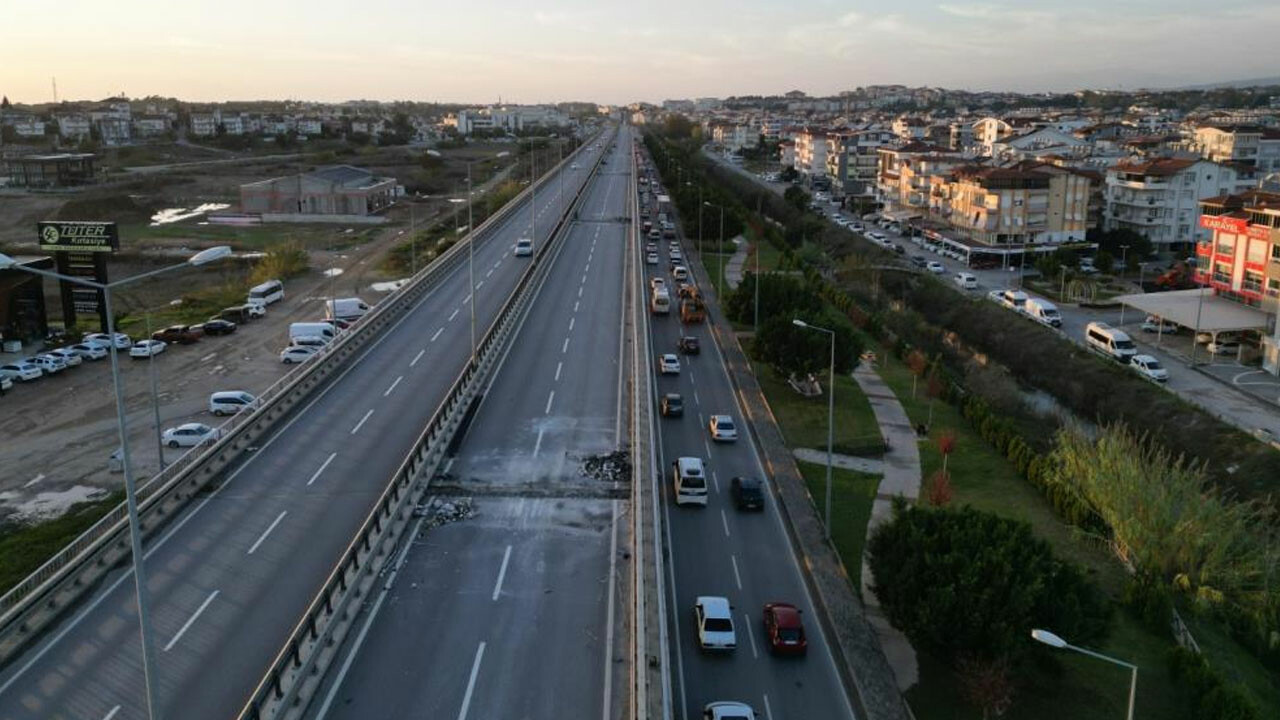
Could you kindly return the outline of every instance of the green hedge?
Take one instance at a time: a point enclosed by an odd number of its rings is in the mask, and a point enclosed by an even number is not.
[[[1203,656],[1179,646],[1171,651],[1168,658],[1170,672],[1176,681],[1191,693],[1193,705],[1191,716],[1199,720],[1261,720],[1261,713],[1257,706],[1238,685],[1229,682],[1211,667]]]

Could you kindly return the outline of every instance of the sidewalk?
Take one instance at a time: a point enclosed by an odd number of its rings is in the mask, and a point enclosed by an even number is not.
[[[844,455],[836,453],[832,456],[833,467],[871,474],[880,475],[884,473],[885,462],[880,460]],[[825,465],[827,461],[827,454],[825,450],[819,449],[795,448],[792,453],[798,461],[821,465]]]
[[[893,497],[901,496],[913,501],[919,497],[921,484],[921,471],[917,436],[904,409],[892,391],[869,364],[861,363],[852,375],[870,402],[882,433],[888,442],[889,448],[884,457],[882,478],[878,488],[867,530],[868,539],[876,528],[891,516]],[[882,647],[895,676],[899,690],[905,690],[918,682],[919,676],[916,654],[905,635],[890,625],[871,589],[873,578],[867,563],[861,564],[861,591],[868,621],[880,637]]]
[[[727,262],[724,270],[725,282],[730,289],[736,289],[743,279],[744,275],[743,268],[751,245],[739,236],[733,239],[737,249]]]

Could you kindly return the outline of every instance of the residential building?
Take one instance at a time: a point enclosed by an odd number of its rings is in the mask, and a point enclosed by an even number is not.
[[[779,143],[779,162],[782,167],[795,167],[796,161],[795,142],[790,140],[784,140]]]
[[[226,135],[233,135],[237,136],[245,134],[245,128],[244,119],[242,115],[238,113],[224,113],[221,117],[221,123],[223,130]]]
[[[1194,159],[1167,158],[1120,163],[1106,172],[1106,206],[1104,216],[1104,229],[1129,229],[1143,234],[1160,250],[1189,250],[1192,243],[1209,237],[1209,231],[1199,226],[1200,199],[1238,193],[1256,184],[1257,171],[1250,167]]]
[[[168,117],[163,115],[143,115],[133,119],[133,128],[136,135],[142,137],[153,137],[162,135],[170,129],[170,122]]]
[[[99,118],[95,123],[98,129],[99,137],[105,145],[122,145],[130,143],[132,139],[131,124],[129,118],[114,116]]]
[[[828,131],[824,129],[807,128],[796,134],[794,166],[796,170],[809,179],[824,178],[827,172],[827,155],[828,143],[827,139]]]
[[[1266,172],[1280,171],[1280,130],[1256,125],[1205,125],[1195,129],[1194,147],[1202,157],[1217,162],[1235,162],[1251,164]]]
[[[1014,133],[1014,128],[1007,121],[994,117],[985,117],[972,123],[974,144],[980,148],[980,152],[985,155],[991,155],[992,146],[1004,138]]]
[[[949,146],[951,150],[958,152],[965,152],[970,150],[975,144],[975,140],[974,123],[967,121],[957,121],[950,123],[949,129]]]
[[[46,123],[41,119],[33,115],[16,117],[7,123],[13,127],[16,135],[21,138],[34,139],[43,138],[46,131]]]
[[[894,120],[891,126],[892,132],[898,137],[906,141],[919,140],[924,139],[929,126],[928,122],[922,118],[904,115],[899,117]]]
[[[91,136],[91,122],[88,116],[77,114],[69,114],[56,116],[60,136],[64,139],[76,141],[87,139]]]
[[[338,165],[319,169],[309,173],[270,179],[240,186],[242,212],[250,213],[297,215],[351,215],[362,216],[376,213],[392,204],[395,195],[396,183],[394,178],[379,177],[366,170],[346,165]]]
[[[857,197],[874,197],[879,156],[878,149],[893,142],[896,137],[891,131],[878,129],[853,130],[828,134],[827,170],[832,182],[832,189],[838,196]]]
[[[1087,228],[1090,181],[1086,176],[1047,164],[1023,163],[1012,167],[967,166],[957,169],[940,191],[942,215],[946,222],[974,244],[988,246],[1057,244],[1084,241]]]
[[[876,192],[879,203],[887,210],[892,211],[904,209],[927,209],[929,205],[930,176],[934,174],[944,174],[952,168],[971,161],[947,148],[920,142],[913,142],[898,146],[881,146],[877,148]]]
[[[219,118],[216,113],[191,113],[189,121],[189,130],[192,135],[198,137],[210,137],[216,134]]]
[[[61,153],[48,155],[29,155],[3,160],[5,167],[3,175],[8,180],[7,185],[13,187],[42,188],[54,188],[71,187],[88,184],[95,180],[94,155],[90,153]]]
[[[314,136],[320,136],[323,132],[323,127],[320,119],[312,117],[297,118],[296,129],[299,134],[311,137]]]

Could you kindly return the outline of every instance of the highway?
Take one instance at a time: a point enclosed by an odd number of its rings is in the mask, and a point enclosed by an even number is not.
[[[620,520],[629,510],[629,483],[613,483],[583,472],[584,458],[618,450],[625,430],[622,408],[623,267],[628,226],[620,221],[627,202],[629,134],[625,129],[585,194],[578,221],[572,223],[549,272],[444,475],[431,486],[441,501],[473,496],[476,516],[422,530],[398,561],[394,578],[373,598],[308,716],[325,720],[369,720],[407,718],[621,718],[625,709],[627,626],[623,619],[626,540]]]
[[[672,665],[677,675],[676,717],[682,720],[697,720],[708,702],[730,700],[751,704],[762,720],[794,718],[833,720],[854,716],[782,520],[773,491],[767,493],[764,513],[736,511],[729,493],[731,479],[736,476],[766,477],[713,335],[705,324],[682,325],[675,308],[670,315],[650,315],[651,354],[674,352],[681,334],[698,338],[702,349],[699,355],[680,355],[681,373],[653,378],[654,406],[663,393],[678,392],[684,397],[685,408],[683,418],[657,417],[669,575],[669,609],[672,637]],[[712,656],[700,652],[692,619],[696,596],[725,595],[733,606],[738,648],[726,656]],[[809,644],[806,658],[771,657],[762,627],[763,604],[775,601],[790,602],[801,609]],[[670,464],[681,455],[703,458],[710,479],[708,507],[675,506]],[[712,443],[707,427],[711,414],[732,414],[741,437],[734,443]],[[667,240],[659,241],[660,265],[646,265],[647,274],[664,276],[669,286],[675,286],[669,272]],[[692,251],[693,245],[685,240],[682,248]]]
[[[455,378],[470,355],[468,263],[462,262],[376,342],[362,350],[345,370],[234,470],[147,546],[147,562],[162,717],[178,720],[225,720],[237,713]],[[43,639],[0,671],[0,717],[4,720],[128,720],[147,717],[133,581],[128,570],[119,570]],[[538,193],[533,213],[527,201],[476,244],[475,261],[477,335],[486,330],[529,262],[510,254],[516,238],[529,235],[532,214],[537,213],[537,242],[543,242],[554,224],[561,199],[558,181]],[[599,151],[588,147],[564,182],[565,203],[585,180]]]

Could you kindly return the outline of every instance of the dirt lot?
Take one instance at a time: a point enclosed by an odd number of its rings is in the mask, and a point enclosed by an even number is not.
[[[121,217],[122,250],[110,265],[111,278],[127,277],[215,244],[231,244],[240,255],[256,253],[284,240],[300,242],[311,260],[308,272],[285,281],[287,299],[270,307],[266,318],[243,325],[231,336],[209,337],[189,346],[171,346],[153,362],[121,357],[133,459],[139,474],[150,475],[160,467],[148,375],[154,369],[161,429],[192,421],[218,424],[206,407],[209,392],[234,388],[259,393],[294,367],[280,364],[277,353],[286,345],[288,323],[322,318],[324,297],[358,296],[373,304],[383,296],[373,284],[391,279],[378,269],[382,257],[406,238],[409,210],[403,203],[390,210],[388,224],[369,229],[334,226],[272,226],[256,228],[225,228],[200,224],[198,219],[161,227],[149,227],[145,218],[156,209],[230,200],[239,183],[307,168],[274,164],[263,166],[217,166],[205,174],[188,170],[157,173],[140,181],[143,192],[121,194],[118,186],[67,194],[0,195],[0,242],[11,251],[32,252],[35,222],[70,208],[73,214],[92,213],[97,218]],[[87,361],[58,375],[19,385],[0,400],[0,521],[51,518],[78,501],[95,498],[121,486],[121,475],[107,472],[107,457],[119,444],[108,360]],[[253,261],[243,257],[204,268],[179,271],[120,292],[118,306],[131,314],[131,335],[145,335],[138,321],[147,310],[161,321],[177,299],[200,289],[244,287]],[[420,230],[435,222],[454,223],[447,196],[415,198],[417,226]],[[377,171],[396,175],[392,161],[399,157],[403,168],[418,162],[419,151],[376,149],[367,154]],[[464,176],[464,166],[455,154],[438,172],[444,179]],[[61,318],[55,283],[46,283],[51,322]],[[494,163],[484,177],[500,181],[509,166]],[[467,149],[466,156],[492,155],[495,149]],[[163,450],[170,460],[183,450]],[[15,357],[0,353],[0,364]],[[39,351],[29,345],[22,354]]]

